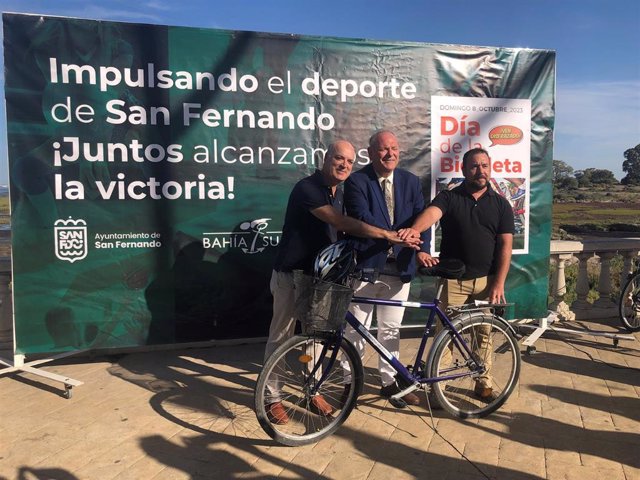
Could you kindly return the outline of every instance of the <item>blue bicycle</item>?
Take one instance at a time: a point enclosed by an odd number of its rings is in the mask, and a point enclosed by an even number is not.
[[[640,260],[636,258],[633,263],[632,271],[628,274],[628,278],[624,286],[622,287],[619,302],[619,316],[625,328],[632,333],[640,330]]]
[[[444,311],[439,307],[442,281],[433,302],[410,302],[354,297],[349,286],[317,279],[309,287],[308,313],[303,316],[303,333],[287,340],[268,358],[258,378],[255,394],[255,411],[260,424],[267,434],[283,445],[298,446],[316,442],[334,432],[350,415],[363,388],[363,365],[355,348],[344,336],[344,328],[347,323],[397,371],[396,380],[401,390],[389,399],[395,406],[403,406],[402,397],[408,393],[420,389],[452,415],[462,418],[484,417],[499,408],[509,397],[517,384],[521,366],[520,351],[515,330],[498,313],[506,306],[497,304],[465,305]],[[423,309],[429,313],[415,358],[411,365],[405,366],[379,343],[375,337],[347,311],[349,302]],[[422,274],[446,278],[459,278],[462,272],[457,264],[452,270],[443,261],[440,266],[423,269]],[[476,378],[490,375],[493,395],[482,399],[476,392]],[[286,420],[274,419],[268,409],[274,397],[274,386],[277,386],[277,398],[284,408]],[[324,265],[337,266],[335,247],[333,252],[325,253]],[[443,327],[428,349],[427,344],[437,320]],[[322,394],[324,409],[320,409],[314,398]],[[316,274],[322,270],[323,262],[316,259]],[[318,278],[329,278],[320,274]]]

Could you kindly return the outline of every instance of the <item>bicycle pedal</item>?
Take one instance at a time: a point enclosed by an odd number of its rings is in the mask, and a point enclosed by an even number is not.
[[[396,408],[400,409],[405,408],[407,407],[407,403],[401,398],[396,399],[396,398],[391,397],[390,399],[389,397],[389,402]]]

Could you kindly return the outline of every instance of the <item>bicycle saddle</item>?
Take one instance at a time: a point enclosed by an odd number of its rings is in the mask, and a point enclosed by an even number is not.
[[[423,275],[440,277],[448,279],[460,279],[464,274],[466,269],[464,263],[460,260],[452,258],[440,258],[437,265],[430,267],[419,267],[419,273]]]

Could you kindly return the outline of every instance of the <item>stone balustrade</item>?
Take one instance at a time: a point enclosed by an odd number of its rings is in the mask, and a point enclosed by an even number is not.
[[[552,298],[549,308],[555,311],[562,317],[569,320],[575,319],[580,320],[610,318],[619,316],[617,304],[611,297],[612,290],[611,271],[611,260],[617,253],[623,257],[623,266],[620,276],[620,282],[622,286],[632,268],[632,259],[640,254],[640,238],[603,238],[599,239],[576,241],[552,241],[550,251],[551,261],[556,267],[551,283],[550,293]],[[565,302],[566,286],[565,267],[571,262],[578,262],[578,274],[576,288],[577,299],[569,306]],[[598,281],[599,298],[593,303],[587,301],[590,288],[589,283],[587,266],[589,261],[600,261],[600,271]]]

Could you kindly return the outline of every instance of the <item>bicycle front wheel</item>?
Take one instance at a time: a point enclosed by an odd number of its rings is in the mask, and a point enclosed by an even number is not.
[[[428,366],[431,378],[442,377],[449,379],[436,382],[431,386],[440,405],[451,414],[463,418],[474,418],[483,417],[498,409],[512,393],[518,381],[521,364],[520,351],[517,341],[509,325],[503,320],[488,314],[481,314],[469,316],[454,323],[456,329],[472,353],[472,357],[455,341],[452,332],[448,330],[442,331],[434,342],[433,353]]]
[[[622,290],[621,296],[619,302],[619,310],[620,318],[624,326],[628,331],[633,332],[640,330],[640,273],[637,273],[630,277]]]
[[[258,378],[255,394],[255,410],[259,423],[266,433],[279,443],[291,446],[298,446],[316,442],[334,432],[346,419],[354,408],[363,383],[363,375],[361,359],[353,345],[344,338],[339,346],[334,336],[295,336],[276,349],[266,362]],[[318,410],[316,395],[321,395],[333,411],[329,413]],[[271,405],[277,402],[281,402],[285,414],[274,418]],[[349,368],[350,374],[345,373],[345,367]],[[345,382],[347,374],[351,379]]]

